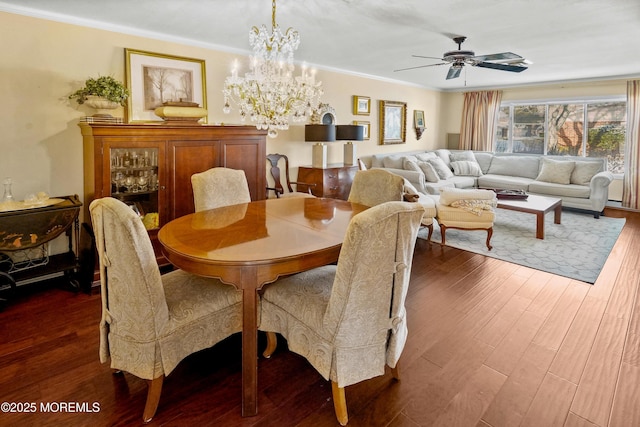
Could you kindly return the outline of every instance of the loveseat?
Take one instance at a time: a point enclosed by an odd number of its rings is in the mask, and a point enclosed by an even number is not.
[[[563,207],[591,211],[597,219],[603,210],[608,199],[608,189],[614,177],[607,169],[606,158],[500,153],[477,151],[439,149],[432,151],[415,151],[364,156],[360,159],[367,168],[383,168],[404,177],[412,183],[419,192],[437,196],[443,188],[481,188],[515,190],[523,190],[530,194],[561,198]]]

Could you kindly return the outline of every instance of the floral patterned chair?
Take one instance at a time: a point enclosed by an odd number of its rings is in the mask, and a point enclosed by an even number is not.
[[[232,286],[224,284],[218,280],[200,277],[178,270],[161,276],[149,236],[140,219],[128,206],[118,200],[108,197],[94,200],[90,207],[100,265],[102,308],[102,318],[100,324],[100,359],[103,364],[110,359],[112,369],[125,371],[148,381],[148,391],[143,417],[145,423],[153,419],[159,403],[164,377],[172,372],[179,362],[190,354],[210,347],[242,329],[242,294]]]
[[[195,211],[197,212],[214,208],[250,202],[251,198],[245,172],[242,170],[238,170],[220,167],[216,167],[203,172],[192,175],[191,179],[194,197]]]
[[[266,286],[261,301],[261,317],[259,329],[267,332],[268,343],[264,355],[269,358],[276,349],[276,332],[286,337],[290,350],[305,357],[325,379],[331,380],[335,412],[340,424],[347,425],[348,419],[344,387],[385,373],[385,365],[389,366],[397,379],[396,366],[407,337],[405,302],[411,270],[413,252],[420,223],[424,210],[417,203],[387,202],[373,207],[355,216],[348,227],[337,265],[329,265],[284,278]]]

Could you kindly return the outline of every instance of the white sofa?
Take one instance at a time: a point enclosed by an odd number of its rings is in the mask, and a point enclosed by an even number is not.
[[[380,154],[360,157],[366,168],[383,168],[407,178],[419,191],[425,194],[438,195],[443,188],[479,188],[523,190],[530,194],[561,198],[564,207],[590,211],[597,219],[603,210],[608,199],[608,189],[614,177],[608,170],[605,158],[497,153],[476,151],[439,149],[432,151],[414,151],[399,153]]]

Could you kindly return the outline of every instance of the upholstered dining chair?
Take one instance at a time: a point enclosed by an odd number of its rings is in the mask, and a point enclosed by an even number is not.
[[[290,181],[288,156],[276,153],[267,155],[267,160],[270,166],[269,170],[274,183],[274,187],[266,187],[267,193],[272,190],[275,194],[276,198],[287,197],[313,197],[311,188],[317,185],[313,183],[309,183]],[[280,163],[284,163],[285,179],[285,183],[286,187],[282,185],[282,176],[280,167]],[[306,186],[306,192],[294,191],[293,185],[295,185],[297,191],[299,186]],[[285,187],[288,191],[289,192],[285,192]]]
[[[251,198],[247,181],[246,176],[244,171],[221,167],[216,167],[200,173],[192,174],[191,181],[193,190],[195,210],[197,212],[205,210],[237,204],[250,202]]]
[[[100,324],[100,359],[103,364],[110,359],[111,369],[125,371],[148,381],[148,390],[142,421],[149,422],[155,414],[159,403],[164,379],[186,356],[210,347],[242,329],[242,294],[232,286],[224,284],[218,280],[200,277],[178,270],[161,275],[148,234],[140,218],[124,202],[108,197],[94,200],[90,208],[100,266],[102,313]]]
[[[428,228],[428,235],[427,240],[430,241],[433,231],[433,219],[436,214],[436,209],[435,200],[426,195],[420,194],[410,182],[404,178],[398,175],[382,169],[371,169],[367,170],[358,170],[355,174],[349,196],[348,201],[365,205],[371,207],[385,202],[394,201],[409,201],[419,203],[425,210],[421,224]]]
[[[281,279],[265,287],[261,300],[261,317],[259,329],[267,332],[267,348],[263,354],[269,358],[276,348],[276,333],[282,334],[286,339],[290,350],[305,357],[324,378],[331,381],[335,412],[339,423],[346,426],[348,418],[344,387],[385,373],[385,365],[389,366],[396,379],[398,372],[396,366],[407,337],[405,302],[412,264],[412,257],[423,210],[417,203],[387,202],[373,207],[353,217],[348,227],[337,265],[328,265]]]

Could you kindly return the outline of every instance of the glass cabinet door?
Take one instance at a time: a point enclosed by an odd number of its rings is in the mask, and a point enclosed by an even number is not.
[[[123,201],[140,216],[147,231],[160,228],[158,190],[158,159],[159,153],[158,148],[151,147],[135,148],[121,148],[109,147],[111,190],[111,196]]]

